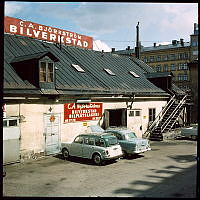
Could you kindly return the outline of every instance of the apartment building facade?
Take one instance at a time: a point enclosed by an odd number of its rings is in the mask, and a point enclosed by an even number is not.
[[[185,42],[182,38],[178,41],[179,40],[172,40],[171,44],[165,45],[158,45],[155,43],[150,47],[146,47],[140,46],[140,59],[142,60],[154,69],[155,72],[172,72],[174,76],[173,77],[173,82],[181,89],[186,91],[191,90],[190,85],[191,79],[190,72],[188,67],[188,63],[192,62],[198,58],[198,24],[194,23],[194,33],[190,35],[190,42]],[[122,50],[116,51],[114,52],[121,55],[130,55],[135,56],[135,51],[134,49],[130,49],[129,45],[126,50]]]

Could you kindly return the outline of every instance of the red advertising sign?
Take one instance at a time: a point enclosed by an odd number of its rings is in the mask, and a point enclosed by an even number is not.
[[[60,43],[72,46],[76,46],[81,48],[92,49],[93,47],[93,38],[88,36],[83,35],[68,31],[39,24],[28,21],[22,20],[19,19],[6,16],[5,18],[4,16],[4,31],[7,33],[15,34],[29,37],[41,40],[43,40],[51,42]]]
[[[102,114],[102,103],[90,103],[84,104],[70,103],[66,103],[68,104],[64,104],[64,122],[68,123],[69,122],[83,121],[90,120],[98,120],[101,118]]]

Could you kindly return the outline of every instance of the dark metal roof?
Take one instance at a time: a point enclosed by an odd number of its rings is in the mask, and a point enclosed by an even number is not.
[[[178,43],[175,45],[171,44],[165,45],[154,46],[156,47],[152,46],[148,47],[143,47],[141,48],[141,52],[155,51],[162,50],[166,50],[180,48],[186,48],[190,47],[190,43],[188,42],[184,42],[184,43],[183,47],[180,43]],[[124,55],[130,55],[134,53],[135,53],[135,49],[127,49],[123,50],[118,50],[113,53]]]
[[[11,63],[20,62],[33,59],[39,59],[47,55],[55,62],[59,61],[58,60],[51,52],[45,51],[43,52],[42,52],[31,54],[26,55],[22,56],[16,57],[11,61]]]
[[[163,77],[174,76],[172,72],[155,72],[151,73],[147,73],[145,74],[147,78],[158,78]]]
[[[78,94],[83,93],[87,94],[87,92],[94,94],[143,94],[147,94],[151,96],[158,95],[165,96],[169,95],[164,91],[146,79],[145,74],[149,70],[147,65],[136,59],[134,63],[130,58],[110,53],[104,53],[87,49],[84,49],[62,45],[60,47],[52,43],[45,43],[41,41],[26,37],[8,34],[4,34],[4,61],[4,92],[7,89],[16,89],[20,88],[24,90],[35,89],[41,94],[40,88],[37,88],[27,81],[21,79],[12,66],[10,62],[31,58],[39,58],[45,55],[48,52],[59,60],[55,64],[56,69],[55,76],[55,89],[59,94]],[[70,65],[73,64],[79,65],[86,72],[79,72]],[[104,67],[110,69],[115,75],[114,77],[104,71]],[[139,79],[134,77],[128,71],[132,71],[139,75]],[[43,91],[42,93],[49,93]]]

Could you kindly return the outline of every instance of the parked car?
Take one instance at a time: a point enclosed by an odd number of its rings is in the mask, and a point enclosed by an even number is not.
[[[151,150],[149,140],[147,139],[137,138],[137,137],[134,132],[126,128],[121,128],[117,127],[115,128],[110,128],[106,129],[106,132],[112,133],[116,136],[118,140],[120,145],[121,145],[124,156],[125,157],[135,154],[139,154],[144,152],[147,151]]]
[[[108,133],[101,133],[97,132],[99,133],[82,134],[78,135],[74,140],[72,143],[66,142],[61,143],[61,150],[62,154],[65,159],[69,158],[69,156],[74,156],[83,158],[92,159],[96,165],[101,165],[103,161],[110,160],[116,160],[121,157],[123,156],[122,150],[120,146],[116,137]]]
[[[198,138],[198,134],[197,127],[198,129],[198,124],[193,124],[189,127],[185,127],[181,128],[180,132],[180,136],[183,137],[190,138],[194,140],[196,140]]]

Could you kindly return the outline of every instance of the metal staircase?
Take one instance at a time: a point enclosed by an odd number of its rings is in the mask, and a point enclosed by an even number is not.
[[[146,132],[144,133],[144,137],[149,139],[152,140],[163,140],[163,133],[164,133],[171,130],[173,128],[176,121],[182,112],[185,107],[188,95],[186,94],[182,95],[174,95],[167,104],[158,115],[148,128]]]

